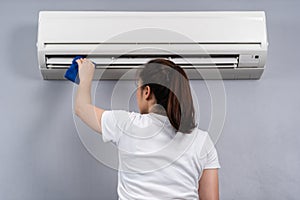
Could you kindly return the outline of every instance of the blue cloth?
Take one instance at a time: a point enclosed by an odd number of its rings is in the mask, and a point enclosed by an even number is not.
[[[80,80],[79,81],[78,70],[78,65],[76,61],[77,59],[84,58],[84,56],[77,56],[73,59],[72,63],[69,68],[66,72],[64,76],[67,79],[77,84],[79,84]]]

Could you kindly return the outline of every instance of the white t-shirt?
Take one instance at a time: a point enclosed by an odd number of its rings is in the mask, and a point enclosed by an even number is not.
[[[180,132],[176,132],[169,121],[167,116],[154,113],[144,114],[119,110],[113,110],[111,111],[105,111],[102,116],[101,122],[102,128],[102,137],[104,142],[110,141],[118,147],[119,153],[118,190],[119,199],[124,200],[132,199],[141,200],[152,200],[157,199],[161,200],[168,199],[198,199],[198,183],[204,169],[213,168],[220,168],[217,152],[207,132],[201,130],[196,128],[189,134],[185,134]]]

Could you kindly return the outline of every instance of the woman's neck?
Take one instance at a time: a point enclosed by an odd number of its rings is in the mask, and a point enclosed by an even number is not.
[[[167,115],[166,111],[162,105],[158,104],[154,104],[150,107],[149,112],[150,113],[154,113],[162,115],[167,116]]]

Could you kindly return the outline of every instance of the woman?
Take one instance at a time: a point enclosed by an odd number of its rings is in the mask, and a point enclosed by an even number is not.
[[[95,69],[93,63],[87,59],[80,59],[76,61],[79,66],[79,73],[80,83],[77,91],[74,110],[77,116],[81,118],[85,123],[97,132],[102,134],[103,142],[111,142],[118,146],[119,152],[118,194],[120,199],[195,199],[214,200],[219,199],[218,182],[218,171],[220,167],[216,150],[207,132],[198,129],[194,121],[194,108],[188,78],[181,67],[166,59],[154,59],[145,64],[138,77],[138,88],[136,94],[137,101],[140,113],[117,110],[104,110],[91,104],[91,83]]]

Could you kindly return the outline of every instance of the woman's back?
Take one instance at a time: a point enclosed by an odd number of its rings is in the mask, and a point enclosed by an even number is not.
[[[102,133],[103,141],[112,141],[119,149],[119,170],[118,193],[120,199],[198,199],[198,191],[202,199],[218,199],[218,172],[219,164],[216,150],[207,133],[198,129],[194,118],[195,114],[192,96],[188,78],[183,69],[172,61],[164,59],[154,59],[147,62],[138,75],[138,85],[136,93],[137,101],[140,113],[121,111],[108,111],[91,105],[90,84],[95,67],[91,61],[84,59],[78,61],[80,81],[79,88],[75,103],[75,112],[85,122],[97,132]]]
[[[143,114],[133,112],[119,111],[105,111],[102,116],[102,135],[105,142],[110,141],[117,145],[119,152],[119,161],[118,194],[120,199],[194,199],[198,199],[198,184],[202,171],[209,168],[220,168],[216,150],[207,133],[196,128],[189,134],[182,133],[176,131],[169,121],[167,116],[155,113]]]

